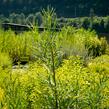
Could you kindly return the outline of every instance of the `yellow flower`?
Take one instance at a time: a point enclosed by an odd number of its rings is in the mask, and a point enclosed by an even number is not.
[[[4,94],[4,90],[0,87],[0,101],[4,100],[3,99]]]

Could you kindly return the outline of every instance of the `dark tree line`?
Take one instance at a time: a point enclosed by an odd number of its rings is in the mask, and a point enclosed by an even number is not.
[[[83,28],[87,29],[94,30],[98,33],[109,33],[109,16],[103,17],[101,17],[93,16],[93,20],[91,17],[83,17],[73,18],[65,19],[67,18],[62,18],[58,19],[59,24],[58,22],[59,27],[64,27],[62,26],[67,25],[70,26],[68,25],[78,28]]]
[[[50,5],[56,9],[56,12],[59,17],[63,16],[66,17],[74,17],[85,16],[89,16],[90,9],[93,8],[95,12],[96,15],[100,16],[104,16],[109,15],[109,1],[107,0],[0,0],[0,14],[5,14],[3,15],[7,16],[11,13],[15,12],[16,13],[22,13],[26,14],[35,13],[39,11],[43,8],[45,8],[49,5]]]

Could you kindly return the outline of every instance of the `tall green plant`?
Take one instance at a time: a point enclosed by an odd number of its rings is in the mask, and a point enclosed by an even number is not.
[[[48,70],[49,68],[50,76],[50,82],[53,82],[49,84],[51,84],[51,87],[53,90],[54,95],[55,99],[55,104],[54,108],[57,108],[58,109],[58,99],[57,90],[56,75],[56,70],[60,62],[60,60],[57,60],[60,58],[59,49],[56,42],[56,38],[57,38],[56,34],[54,34],[49,31],[45,34],[45,32],[41,35],[38,41],[37,49],[36,47],[35,50],[36,53],[35,54],[36,58],[40,60],[40,61],[44,63],[47,68]]]
[[[48,70],[49,68],[50,75],[49,73],[50,77],[50,81],[51,87],[52,88],[55,102],[54,104],[55,104],[53,108],[58,109],[58,104],[59,106],[58,101],[57,89],[56,74],[56,70],[59,65],[61,61],[60,59],[61,57],[60,58],[59,44],[57,39],[58,37],[56,32],[51,31],[52,26],[54,29],[56,26],[56,18],[54,18],[55,13],[53,8],[50,9],[48,6],[47,11],[43,10],[42,9],[44,24],[44,26],[47,27],[47,31],[45,31],[41,34],[40,35],[37,41],[37,48],[35,48],[35,52],[36,58],[40,60],[40,61],[44,63],[47,68]]]
[[[57,18],[55,11],[55,9],[49,6],[48,5],[47,9],[42,9],[42,10],[41,14],[42,12],[43,25],[44,27],[48,29],[55,28],[57,23],[57,21],[56,16]]]

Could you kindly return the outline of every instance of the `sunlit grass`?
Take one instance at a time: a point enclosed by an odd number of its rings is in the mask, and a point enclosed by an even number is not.
[[[92,109],[109,108],[109,89],[108,85],[109,81],[109,77],[108,73],[109,73],[108,67],[109,65],[108,61],[107,61],[109,57],[107,51],[107,47],[108,45],[105,38],[98,39],[97,34],[93,31],[81,29],[77,29],[70,27],[65,27],[59,32],[53,32],[48,29],[40,33],[36,30],[19,34],[16,35],[13,31],[4,31],[0,30],[0,89],[0,109],[79,109],[77,108],[86,109]],[[28,67],[25,69],[20,69],[20,67],[14,71],[12,68],[12,64],[13,66],[15,61],[19,63],[18,66],[23,59],[28,59]],[[102,55],[107,54],[108,55]]]

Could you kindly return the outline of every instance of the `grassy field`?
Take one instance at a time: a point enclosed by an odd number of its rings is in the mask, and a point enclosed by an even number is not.
[[[0,30],[0,109],[108,109],[109,107],[109,50],[109,46],[107,41],[105,37],[99,37],[96,32],[89,29],[87,30],[80,28],[79,29],[68,26],[64,26],[61,31],[57,32],[51,31],[52,27],[56,28],[56,23],[57,23],[55,19],[52,21],[54,10],[48,8],[48,11],[43,10],[44,20],[44,25],[47,29],[40,33],[35,27],[32,31],[16,34],[12,30],[6,31]],[[23,62],[27,62],[25,66],[21,66]],[[17,67],[15,66],[17,63]]]
[[[109,85],[108,87],[109,81],[109,51],[108,44],[105,38],[98,38],[97,34],[93,31],[81,29],[76,29],[72,27],[65,27],[59,32],[55,32],[48,30],[43,31],[45,32],[39,33],[36,28],[32,31],[16,35],[13,31],[5,31],[0,30],[0,86],[0,109],[108,109],[109,107]],[[21,69],[20,64],[23,60],[27,60],[27,68]],[[16,62],[19,66],[13,71],[12,67]]]

